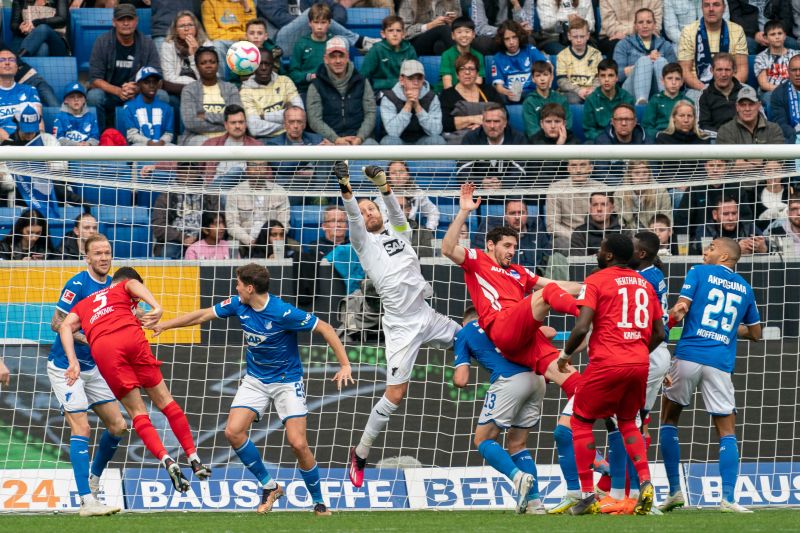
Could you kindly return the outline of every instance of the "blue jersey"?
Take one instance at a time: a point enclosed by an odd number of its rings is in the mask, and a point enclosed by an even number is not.
[[[98,282],[87,271],[83,271],[70,279],[65,285],[56,304],[56,309],[68,315],[77,303],[86,297],[109,286],[111,282],[111,276],[106,276],[105,282]],[[61,342],[60,337],[57,333],[51,348],[48,359],[59,368],[67,369],[69,365],[67,357]],[[75,349],[82,372],[96,367],[88,345],[75,342]]]
[[[522,85],[523,92],[530,92],[536,89],[531,72],[534,61],[544,61],[549,62],[549,58],[532,45],[524,45],[518,53],[512,56],[504,52],[497,53],[494,57],[491,73],[492,84],[501,82],[506,89],[510,89],[512,85],[515,81],[519,81]]]
[[[145,103],[141,94],[125,105],[125,135],[127,136],[127,129],[136,129],[143,136],[152,141],[158,141],[166,133],[172,133],[174,122],[172,107],[155,98],[151,104]]]
[[[454,339],[454,350],[456,357],[454,366],[470,365],[470,357],[474,359],[491,374],[489,383],[494,383],[498,377],[510,377],[523,372],[530,372],[531,369],[511,362],[504,357],[488,337],[483,329],[479,326],[477,321],[472,321],[465,325],[456,335]]]
[[[238,296],[233,296],[217,304],[213,308],[215,315],[220,318],[238,316],[248,346],[246,356],[247,374],[264,383],[292,383],[302,379],[303,373],[297,342],[297,331],[313,330],[317,326],[318,318],[287,303],[272,295],[268,295],[268,299],[265,308],[257,311],[248,305],[241,303]]]
[[[9,88],[0,87],[0,128],[4,129],[9,135],[13,135],[16,131],[17,127],[15,116],[19,115],[26,106],[30,104],[40,104],[40,99],[35,88],[32,86],[16,83]]]
[[[753,325],[761,321],[751,286],[739,275],[724,265],[698,265],[691,268],[686,277],[680,296],[692,301],[690,309],[685,318],[682,334],[675,351],[675,357],[720,369],[726,372],[733,372],[735,363],[737,331],[740,324]]]
[[[97,118],[93,112],[88,111],[79,116],[74,115],[65,111],[62,111],[55,117],[52,134],[60,141],[63,139],[76,143],[85,142],[92,140],[99,141],[99,134]]]
[[[667,284],[663,272],[655,266],[652,265],[644,269],[638,271],[653,287],[661,303],[664,315],[665,338],[668,338],[668,327],[667,329],[668,315]]]

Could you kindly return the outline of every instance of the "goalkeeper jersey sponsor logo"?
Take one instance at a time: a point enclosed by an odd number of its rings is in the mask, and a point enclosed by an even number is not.
[[[402,240],[396,238],[382,242],[383,246],[389,256],[393,256],[401,252],[405,249],[405,245]]]

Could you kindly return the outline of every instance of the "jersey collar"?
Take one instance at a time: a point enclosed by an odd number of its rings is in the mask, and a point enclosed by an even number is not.
[[[270,296],[268,292],[263,308],[259,309],[254,309],[254,311],[259,312],[259,313],[264,311],[268,306],[270,301]]]
[[[87,268],[86,272],[92,280],[98,283],[105,283],[108,279],[108,275],[106,275],[105,279],[101,280],[99,280],[92,274],[91,270]]]

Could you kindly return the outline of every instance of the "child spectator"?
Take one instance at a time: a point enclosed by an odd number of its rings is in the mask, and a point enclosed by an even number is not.
[[[455,63],[458,56],[465,53],[470,53],[477,58],[479,63],[478,72],[477,85],[482,85],[484,80],[485,72],[485,67],[484,56],[471,46],[475,38],[475,23],[469,16],[462,16],[455,19],[452,24],[451,36],[455,43],[455,45],[447,49],[441,56],[440,68],[440,78],[435,87],[437,94],[441,94],[442,91],[453,86],[457,83],[457,75]]]
[[[536,89],[531,77],[532,64],[537,61],[548,61],[548,58],[532,45],[528,44],[528,33],[519,23],[513,20],[507,20],[499,26],[495,39],[495,45],[499,51],[494,57],[494,63],[492,67],[492,82],[498,92],[513,102],[519,102],[525,96]]]
[[[330,7],[323,3],[315,3],[308,11],[308,24],[312,33],[300,37],[296,42],[292,51],[289,70],[289,76],[295,84],[300,93],[305,94],[311,82],[316,76],[317,69],[323,62],[327,42],[334,36],[330,31],[330,27],[332,19],[332,13]]]
[[[185,253],[185,259],[190,260],[206,260],[235,259],[239,257],[238,250],[231,246],[227,238],[225,218],[224,213],[218,212],[205,211],[202,215],[201,239],[195,242],[189,246]]]
[[[610,123],[613,111],[619,104],[625,103],[634,106],[634,98],[626,91],[618,86],[618,66],[612,59],[604,59],[597,66],[598,77],[600,85],[587,97],[584,105],[583,126],[586,142],[593,141],[607,128]]]
[[[382,40],[371,47],[364,59],[360,72],[365,78],[369,79],[378,100],[381,96],[382,92],[391,90],[398,82],[401,65],[405,60],[417,60],[417,53],[408,41],[404,40],[405,32],[403,19],[392,14],[383,19],[381,32]]]
[[[532,67],[532,76],[536,89],[528,95],[523,104],[523,116],[526,134],[529,138],[535,135],[540,129],[540,119],[539,114],[544,105],[554,103],[561,105],[565,113],[567,130],[572,129],[572,116],[567,98],[556,91],[552,90],[553,74],[553,67],[549,62],[541,61],[535,61]]]
[[[583,19],[577,18],[571,21],[567,34],[570,44],[568,48],[560,52],[557,57],[557,82],[559,90],[566,95],[570,104],[579,104],[584,102],[598,84],[597,75],[597,65],[602,61],[602,54],[595,48],[588,45],[589,35],[588,23]]]
[[[62,146],[94,146],[99,144],[99,132],[97,118],[94,112],[89,111],[86,104],[86,92],[83,86],[76,82],[67,88],[62,106],[54,121],[53,134]]]
[[[669,123],[673,107],[677,101],[685,98],[683,90],[683,72],[680,64],[674,62],[666,65],[662,70],[662,82],[664,89],[650,99],[646,108],[642,124],[648,137],[655,138],[657,133],[666,129]]]
[[[269,36],[267,22],[261,18],[255,18],[248,21],[245,26],[245,39],[250,42],[260,49],[266,49],[272,53],[274,59],[277,61],[282,57],[283,51]]]
[[[160,146],[171,144],[173,139],[174,117],[171,106],[155,98],[162,84],[162,76],[157,69],[150,67],[143,67],[136,74],[135,82],[139,89],[139,94],[124,106],[125,114],[125,129],[128,142],[132,145]]]
[[[770,46],[755,57],[754,70],[758,81],[760,97],[763,103],[769,105],[772,92],[784,81],[788,79],[788,67],[789,61],[794,55],[799,54],[797,50],[789,49],[785,47],[786,34],[783,29],[781,21],[773,20],[766,23],[764,27],[764,34]]]
[[[658,236],[660,245],[658,255],[661,256],[678,255],[677,244],[672,242],[672,230],[670,217],[662,213],[658,213],[650,221],[648,228]]]

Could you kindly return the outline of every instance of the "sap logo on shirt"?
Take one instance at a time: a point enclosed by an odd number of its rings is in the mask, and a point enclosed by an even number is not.
[[[405,244],[400,240],[395,238],[382,243],[388,255],[391,256],[395,255],[401,252],[405,249]]]
[[[253,333],[249,332],[245,332],[244,337],[249,346],[257,346],[263,342],[267,337],[266,335],[260,335]],[[271,324],[268,325],[271,327]]]

